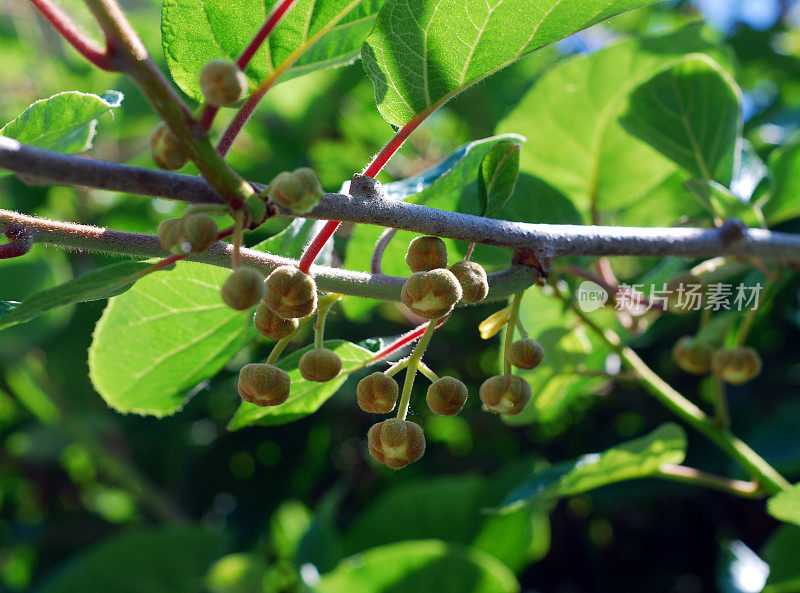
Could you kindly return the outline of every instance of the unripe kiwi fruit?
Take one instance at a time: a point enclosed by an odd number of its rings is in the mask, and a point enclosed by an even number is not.
[[[316,348],[307,352],[300,358],[299,365],[299,369],[301,374],[306,380],[318,382],[326,382],[336,377],[342,369],[342,361],[334,352],[326,348]]]
[[[489,410],[504,415],[516,415],[522,411],[531,398],[531,388],[527,381],[518,376],[508,375],[492,376],[482,384],[479,391],[479,397]]]
[[[417,423],[396,418],[392,418],[371,426],[368,433],[368,446],[370,454],[379,462],[393,469],[399,469],[421,458],[425,451],[426,444],[423,430]]]
[[[248,85],[246,77],[236,64],[225,60],[212,60],[202,68],[199,79],[202,92],[207,103],[216,106],[226,106],[236,103],[247,93]]]
[[[245,310],[253,306],[257,303],[264,297],[265,293],[264,277],[259,271],[249,267],[241,267],[234,271],[226,280],[221,290],[221,295],[224,302],[230,307],[236,310]]]
[[[286,401],[290,393],[291,381],[287,372],[271,364],[247,364],[240,370],[238,382],[238,390],[242,399],[259,406],[269,406],[278,405]]]
[[[196,254],[201,253],[217,240],[218,230],[217,225],[213,218],[207,214],[203,213],[195,213],[184,217],[183,226],[183,242],[188,243],[189,251]]]
[[[285,171],[278,174],[270,183],[268,195],[270,200],[286,208],[298,213],[307,213],[317,206],[324,191],[315,170],[306,167],[297,169],[290,173]]]
[[[264,301],[260,301],[254,317],[254,324],[257,330],[263,335],[274,340],[279,340],[286,337],[296,330],[299,322],[295,319],[285,319],[278,316],[272,311]]]
[[[160,122],[156,127],[150,139],[151,152],[153,160],[158,167],[167,170],[176,170],[181,168],[188,162],[188,158],[183,150],[177,137],[164,122]]]
[[[303,272],[293,265],[285,265],[277,268],[269,275],[266,281],[266,294],[264,298],[265,302],[278,316],[286,319],[306,317],[315,311],[317,303],[316,283],[311,276]]]
[[[466,260],[462,260],[453,264],[449,269],[456,277],[462,289],[463,295],[461,300],[467,304],[474,304],[480,302],[487,296],[489,287],[487,275],[485,269],[478,263]]]
[[[366,412],[380,414],[390,413],[395,407],[399,393],[399,386],[396,380],[381,372],[375,372],[360,380],[357,386],[357,399],[359,407]]]
[[[542,361],[544,357],[544,350],[540,343],[530,338],[523,338],[512,343],[509,348],[506,354],[510,363],[514,366],[521,369],[528,370],[536,368]]]
[[[679,339],[672,348],[672,358],[681,369],[689,373],[700,375],[707,374],[710,370],[711,366],[712,350],[708,344],[697,340],[691,336],[684,336]]]
[[[711,368],[715,375],[722,380],[733,385],[741,385],[755,378],[762,371],[762,359],[755,349],[748,347],[740,347],[731,349],[717,350],[713,352],[711,359]]]
[[[453,273],[446,269],[435,269],[427,272],[416,272],[405,283],[401,292],[401,300],[412,312],[421,317],[429,319],[437,319],[451,312],[454,306],[462,297],[461,287]]]
[[[183,219],[174,218],[162,221],[159,226],[157,232],[161,246],[165,249],[171,251],[179,249],[183,236]]]
[[[687,314],[691,313],[693,309],[690,305],[694,305],[697,301],[697,297],[691,297],[687,298],[687,294],[691,291],[697,291],[694,287],[703,285],[703,281],[697,276],[687,271],[679,274],[672,278],[667,284],[666,307],[667,311],[678,314]]]
[[[446,246],[443,240],[437,237],[431,236],[415,237],[410,243],[405,258],[406,263],[413,272],[420,272],[447,267],[447,253]]]
[[[461,381],[449,376],[445,376],[434,381],[428,388],[426,398],[427,403],[430,409],[434,414],[443,415],[454,415],[459,413],[462,409],[468,397],[468,391],[466,385]]]

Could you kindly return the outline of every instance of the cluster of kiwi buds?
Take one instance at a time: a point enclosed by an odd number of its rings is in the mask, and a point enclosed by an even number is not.
[[[480,387],[479,396],[485,407],[489,410],[496,413],[509,416],[519,414],[525,407],[532,397],[531,385],[522,377],[513,375],[509,372],[503,375],[498,375],[488,378]],[[532,339],[526,337],[513,342],[506,350],[505,357],[509,364],[523,370],[531,370],[540,365],[544,357],[544,350],[540,343]],[[514,327],[508,326],[507,331],[514,331]]]
[[[488,295],[488,282],[486,273],[482,266],[472,261],[462,260],[447,268],[447,251],[444,242],[438,237],[425,236],[415,238],[409,245],[405,260],[413,273],[403,286],[400,299],[414,314],[427,319],[438,319],[450,313],[459,301],[469,304],[476,304]]]
[[[159,240],[163,248],[177,254],[189,253],[198,254],[204,251],[217,240],[218,234],[217,224],[209,214],[189,208],[181,218],[166,219],[159,225],[158,232]]]
[[[684,371],[698,375],[704,375],[711,372],[720,380],[733,385],[740,385],[750,381],[760,374],[762,367],[762,359],[756,350],[750,347],[742,347],[714,349],[707,343],[695,337],[685,336],[677,341],[672,351],[672,356],[677,365]]]

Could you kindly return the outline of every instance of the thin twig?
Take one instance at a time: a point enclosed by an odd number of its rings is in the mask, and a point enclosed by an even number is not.
[[[396,235],[397,229],[393,228],[387,228],[382,233],[376,243],[371,260],[371,273],[378,275],[383,274],[382,267],[382,260],[385,250],[395,235]]]

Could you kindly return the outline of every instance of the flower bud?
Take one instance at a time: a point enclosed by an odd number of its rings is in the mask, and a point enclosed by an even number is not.
[[[172,251],[180,247],[183,235],[183,219],[173,218],[175,219],[167,219],[161,222],[158,228],[158,236],[162,247],[167,250]]]
[[[316,284],[312,277],[291,265],[285,265],[277,268],[269,275],[266,281],[266,294],[264,298],[267,305],[280,317],[287,319],[306,317],[315,311],[317,302]]]
[[[426,400],[430,409],[434,414],[443,415],[454,415],[459,413],[462,409],[468,397],[468,393],[466,385],[461,381],[449,376],[445,376],[434,381],[429,387],[427,391]]]
[[[264,297],[265,289],[263,276],[259,271],[249,267],[242,267],[232,272],[221,288],[221,295],[224,302],[230,307],[236,310],[245,310],[255,305],[260,299]]]
[[[449,269],[456,277],[462,288],[463,295],[461,300],[467,304],[474,304],[483,300],[488,295],[488,279],[485,269],[480,264],[470,261],[462,260],[453,264]]]
[[[360,380],[357,386],[357,399],[359,407],[366,412],[381,414],[389,413],[394,409],[399,393],[399,385],[395,379],[380,372],[375,372]]]
[[[326,348],[316,348],[304,353],[299,362],[299,370],[304,379],[317,382],[326,382],[336,377],[342,369],[342,361],[334,352]]]
[[[315,171],[309,168],[299,168],[291,172],[281,172],[270,183],[268,194],[270,200],[279,205],[297,213],[307,213],[317,206],[324,192],[319,179]]]
[[[201,71],[199,80],[202,92],[207,103],[216,106],[224,106],[233,104],[240,100],[247,92],[248,88],[247,78],[237,65],[231,62],[223,60],[212,60],[205,65]]]
[[[371,426],[368,435],[368,445],[370,453],[377,461],[394,469],[399,469],[421,458],[425,451],[426,444],[423,430],[417,423],[396,418],[392,418]]]
[[[711,358],[711,368],[715,375],[725,382],[735,385],[741,385],[755,378],[762,371],[762,359],[755,349],[748,347],[740,347],[738,348],[714,351]]]
[[[203,213],[188,214],[184,219],[183,226],[183,241],[188,244],[189,252],[196,254],[201,253],[217,240],[218,230],[217,225],[213,218],[207,214]]]
[[[540,343],[530,338],[526,338],[515,341],[511,344],[506,355],[511,364],[520,369],[528,370],[536,368],[542,361],[544,357],[544,350]]]
[[[708,344],[697,340],[691,336],[684,336],[677,341],[672,350],[672,356],[679,368],[689,373],[700,375],[708,373],[711,367],[712,350]]]
[[[247,364],[240,370],[238,382],[238,390],[242,399],[259,406],[269,406],[278,405],[286,401],[290,393],[291,381],[287,372],[271,364]]]
[[[276,315],[267,305],[263,300],[259,304],[254,317],[254,324],[257,330],[263,335],[274,340],[279,340],[289,335],[297,329],[299,322],[295,319],[284,319]]]
[[[482,384],[479,391],[479,397],[489,410],[504,415],[516,415],[522,411],[531,398],[531,388],[527,381],[518,376],[506,375],[492,376]]]
[[[181,168],[189,161],[181,146],[177,137],[164,122],[160,122],[155,129],[150,139],[151,152],[153,160],[158,167],[167,170],[176,170]]]
[[[668,312],[679,314],[688,314],[697,308],[700,296],[702,293],[703,281],[697,276],[689,272],[683,272],[672,278],[666,285],[666,308]],[[689,296],[691,295],[698,295],[697,297]]]
[[[427,272],[416,272],[405,283],[401,292],[401,300],[418,316],[429,319],[437,319],[449,313],[462,296],[461,287],[453,273],[445,269],[435,269]]]
[[[447,267],[447,252],[445,244],[443,240],[437,237],[431,236],[423,236],[414,238],[409,245],[405,260],[410,269],[414,272],[430,271],[434,269]]]

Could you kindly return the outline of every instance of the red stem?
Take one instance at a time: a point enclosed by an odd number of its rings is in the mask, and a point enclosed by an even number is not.
[[[246,123],[249,119],[264,96],[273,85],[266,86],[257,88],[245,101],[235,115],[217,144],[217,150],[223,157],[227,154],[236,138]]]
[[[65,39],[85,58],[100,69],[108,71],[116,71],[117,69],[112,62],[107,49],[103,49],[98,43],[91,39],[56,5],[49,0],[29,0]]]
[[[244,71],[255,54],[296,0],[282,0],[268,16],[264,24],[247,47],[243,51],[236,62],[240,70]],[[228,151],[234,139],[252,113],[258,103],[268,89],[264,89],[239,126],[232,135],[223,152],[222,148],[224,137],[230,135],[230,126],[218,146],[218,152],[224,156]],[[219,109],[215,106],[205,105],[199,120],[199,126],[205,131],[209,130]],[[240,118],[240,114],[250,102],[251,96],[245,103],[237,114],[235,121]]]
[[[389,346],[378,352],[369,360],[370,363],[375,362],[385,357],[413,341],[419,338],[424,334],[430,323],[429,322],[419,326],[415,329],[408,332],[399,338]],[[446,319],[442,318],[435,323],[437,328],[441,326]]]
[[[426,118],[429,114],[419,114],[402,127],[377,155],[363,173],[364,176],[375,178],[389,160],[397,151],[409,136]],[[311,266],[327,242],[341,223],[341,221],[329,221],[308,246],[302,256],[298,266],[301,271],[308,273]]]

